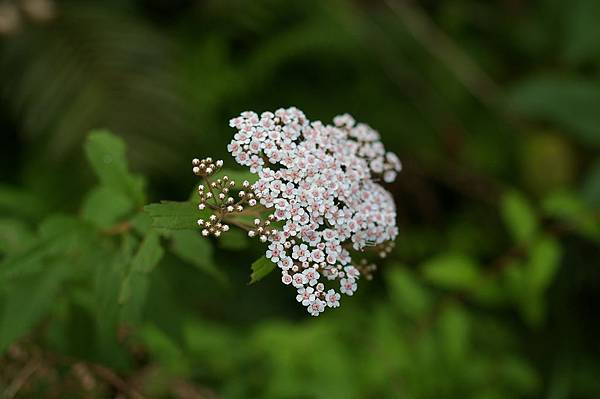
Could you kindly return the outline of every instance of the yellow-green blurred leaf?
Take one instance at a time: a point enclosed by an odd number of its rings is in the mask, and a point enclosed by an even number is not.
[[[515,241],[520,243],[528,241],[532,239],[536,233],[538,228],[538,224],[537,217],[533,208],[527,199],[521,194],[515,191],[510,191],[503,196],[501,202],[501,210],[504,221],[512,236]]]
[[[468,290],[475,288],[478,284],[480,280],[480,273],[476,264],[471,258],[463,254],[454,254],[450,253],[435,257],[427,261],[421,266],[421,270],[425,279],[430,282],[440,287],[449,289]]]
[[[386,277],[388,284],[391,298],[399,311],[412,318],[418,318],[430,310],[432,303],[432,299],[430,294],[425,287],[423,287],[417,279],[416,276],[404,267],[396,266],[398,267],[389,268]]]

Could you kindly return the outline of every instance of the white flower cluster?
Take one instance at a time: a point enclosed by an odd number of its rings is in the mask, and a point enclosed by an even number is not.
[[[376,180],[392,182],[402,167],[396,155],[385,150],[378,133],[365,124],[356,124],[351,115],[336,116],[333,126],[317,122],[310,122],[300,110],[292,108],[263,113],[245,112],[229,122],[237,131],[228,148],[238,163],[249,167],[259,178],[252,188],[262,206],[274,209],[274,219],[284,225],[268,237],[269,247],[265,255],[281,268],[283,284],[292,284],[297,290],[297,300],[303,304],[311,315],[316,316],[327,307],[339,307],[340,294],[334,289],[327,290],[321,279],[332,281],[339,280],[339,292],[351,296],[356,290],[360,272],[353,264],[349,250],[361,251],[368,246],[377,246],[395,238],[397,234],[395,205],[391,196]]]

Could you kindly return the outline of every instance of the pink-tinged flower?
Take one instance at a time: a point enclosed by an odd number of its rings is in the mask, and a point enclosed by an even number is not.
[[[318,249],[316,249],[311,252],[311,258],[314,262],[319,263],[323,262],[325,260],[325,256],[322,250]]]
[[[394,201],[389,193],[377,182],[393,180],[401,169],[401,163],[397,156],[386,151],[377,132],[365,124],[358,123],[348,114],[335,117],[332,125],[309,121],[299,109],[293,107],[264,113],[259,116],[253,112],[245,112],[229,122],[237,131],[228,149],[240,164],[250,167],[259,177],[253,188],[259,203],[268,208],[275,206],[274,219],[285,222],[280,232],[269,237],[269,241],[284,246],[268,248],[268,255],[284,271],[290,269],[297,273],[287,279],[298,288],[307,284],[318,287],[316,299],[308,305],[310,313],[320,314],[319,303],[332,307],[339,306],[339,300],[328,301],[319,281],[321,275],[330,280],[338,280],[341,286],[340,293],[353,295],[360,274],[356,268],[350,265],[352,260],[347,248],[351,247],[359,251],[395,239],[398,233]],[[337,270],[338,266],[345,266],[344,270]]]
[[[291,276],[286,272],[285,271],[282,275],[282,276],[281,280],[283,284],[288,285],[292,283],[292,276]]]
[[[340,292],[349,296],[353,295],[357,288],[357,284],[353,278],[342,278],[340,281]]]
[[[277,263],[279,262],[280,258],[283,254],[284,247],[280,244],[272,243],[274,244],[269,245],[269,249],[266,252],[266,257],[270,259],[272,262]]]
[[[340,294],[336,292],[332,289],[331,289],[326,293],[325,297],[326,301],[328,307],[336,308],[340,306],[339,299],[340,301]]]
[[[300,261],[304,261],[308,258],[309,254],[308,248],[306,244],[301,244],[299,245],[295,245],[292,250],[292,258],[296,259]]]
[[[307,280],[310,285],[313,286],[317,283],[320,276],[320,274],[313,268],[309,268],[305,270],[304,269],[303,274]]]
[[[315,299],[314,290],[312,287],[300,287],[297,291],[298,293],[296,297],[297,301],[302,303],[302,305],[307,306]]]
[[[309,313],[313,316],[317,316],[324,311],[325,307],[325,303],[322,300],[318,299],[313,299],[308,305],[307,309]]]
[[[291,268],[293,264],[293,262],[291,258],[285,255],[281,257],[278,263],[278,266],[283,270],[287,270]]]
[[[301,287],[308,282],[306,276],[300,273],[297,273],[292,276],[292,283],[294,287],[299,288]]]
[[[360,275],[360,272],[353,266],[345,266],[344,269],[346,273],[347,276],[354,279],[358,279]]]

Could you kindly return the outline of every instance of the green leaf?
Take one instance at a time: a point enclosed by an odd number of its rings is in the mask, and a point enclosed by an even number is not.
[[[538,229],[538,222],[534,211],[530,204],[524,196],[515,191],[510,191],[503,196],[501,200],[501,212],[505,223],[515,241],[520,243],[528,241],[532,239]]]
[[[150,231],[140,245],[131,262],[130,270],[122,282],[119,297],[119,303],[124,306],[121,313],[123,318],[133,323],[139,322],[141,318],[141,313],[146,297],[149,285],[149,279],[148,275],[160,261],[164,254],[164,251],[160,243],[160,237],[156,231]]]
[[[85,144],[85,149],[87,157],[95,172],[103,185],[120,192],[133,200],[135,204],[141,205],[145,202],[144,189],[144,180],[140,177],[131,175],[128,170],[127,160],[125,152],[126,148],[122,139],[107,131],[100,130],[90,133]]]
[[[190,201],[182,202],[162,201],[158,204],[150,204],[145,206],[144,210],[152,219],[152,226],[157,229],[166,230],[198,230],[197,220],[201,218],[208,218],[211,212],[207,209],[201,211],[197,208],[197,204]]]
[[[154,267],[158,264],[164,253],[164,251],[160,243],[160,238],[157,232],[151,231],[143,240],[139,248],[132,261],[131,270],[133,272],[148,273],[152,271]]]
[[[428,281],[443,288],[452,289],[464,289],[468,290],[475,289],[481,280],[479,270],[473,260],[467,256],[462,254],[445,254],[434,258],[424,263],[421,267],[423,275]]]
[[[92,300],[92,306],[96,332],[96,349],[99,360],[115,366],[123,363],[124,359],[120,356],[121,350],[118,343],[117,336],[120,309],[119,298],[124,277],[125,278],[139,241],[132,234],[128,233],[118,237],[122,241],[118,250],[112,249],[103,257],[96,259],[93,277]]]
[[[134,230],[139,234],[143,236],[149,233],[152,228],[152,224],[153,220],[149,214],[145,212],[138,212],[130,221],[130,222]]]
[[[566,191],[554,192],[544,198],[542,204],[542,209],[545,215],[559,220],[583,236],[593,240],[600,240],[600,216],[594,213],[581,198],[572,192]]]
[[[584,143],[596,145],[600,144],[600,114],[597,109],[600,102],[600,82],[574,78],[552,77],[544,78],[534,78],[523,82],[513,89],[511,99],[511,107],[517,112],[528,118],[537,119],[555,124]]]
[[[413,273],[403,266],[390,268],[386,276],[386,280],[389,286],[391,298],[398,309],[407,316],[415,319],[420,317],[431,309],[432,301],[430,293],[422,286]]]
[[[131,199],[122,193],[108,186],[98,186],[88,193],[84,202],[81,212],[82,218],[91,222],[101,228],[108,228],[121,219],[133,210],[134,204]]]
[[[526,266],[528,282],[528,288],[530,292],[541,293],[549,286],[558,269],[561,256],[561,248],[557,240],[547,237],[539,240],[532,246],[529,256],[529,259]]]
[[[1,301],[2,305],[0,309],[0,353],[3,353],[10,344],[31,329],[33,325],[41,319],[52,304],[61,284],[67,276],[69,264],[62,262],[55,261],[45,264],[44,271],[26,277],[13,280],[7,289]]]
[[[193,265],[199,269],[210,275],[221,283],[226,285],[227,281],[226,275],[215,265],[213,258],[213,248],[209,241],[205,238],[201,237],[198,232],[179,230],[181,231],[174,231],[172,235],[172,252],[181,259]]]
[[[253,284],[262,279],[274,270],[277,265],[264,256],[252,263],[251,267],[252,271],[249,284]]]
[[[470,341],[469,333],[470,328],[468,315],[463,308],[456,303],[450,303],[443,310],[438,321],[439,325],[440,341],[443,350],[449,361],[455,364],[461,364],[463,360],[466,356]]]

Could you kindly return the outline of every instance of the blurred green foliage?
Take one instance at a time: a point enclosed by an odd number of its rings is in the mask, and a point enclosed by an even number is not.
[[[147,398],[594,398],[600,396],[600,326],[597,309],[600,298],[600,5],[596,0],[401,1],[151,0],[124,1],[0,0],[0,127],[2,131],[0,201],[0,394],[9,398],[116,397]],[[218,241],[201,238],[194,223],[201,213],[189,199],[194,185],[188,162],[195,156],[222,157],[230,168],[234,163],[224,149],[233,134],[226,121],[245,109],[270,110],[292,104],[304,110],[310,118],[327,120],[344,111],[380,130],[387,148],[398,153],[406,166],[396,183],[389,187],[397,202],[400,233],[395,249],[372,282],[363,282],[356,296],[344,300],[341,308],[311,319],[261,259],[261,248],[233,230]],[[239,180],[248,174],[234,169],[226,173]]]

